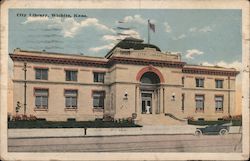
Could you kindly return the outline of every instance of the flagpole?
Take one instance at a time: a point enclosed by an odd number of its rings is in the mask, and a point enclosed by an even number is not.
[[[148,20],[148,45],[150,42],[150,27],[149,26],[150,20]]]

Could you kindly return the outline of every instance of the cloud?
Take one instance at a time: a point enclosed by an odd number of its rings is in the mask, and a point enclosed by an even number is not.
[[[187,50],[185,56],[187,59],[194,59],[194,56],[201,55],[205,53],[201,51],[200,51],[197,49],[190,49],[192,50]]]
[[[241,71],[242,69],[242,63],[238,61],[234,61],[230,63],[224,61],[220,61],[216,63],[214,63],[204,62],[200,64],[207,66],[218,66],[228,68],[235,68],[237,70]]]
[[[115,31],[111,28],[105,25],[100,23],[98,19],[94,18],[87,18],[84,20],[78,22],[73,18],[64,18],[66,19],[58,18],[53,18],[49,19],[48,17],[40,18],[28,17],[27,19],[23,24],[38,22],[47,22],[48,29],[49,28],[56,28],[60,29],[64,37],[74,37],[78,32],[80,30],[83,28],[90,27],[94,27],[99,30],[107,32],[115,33]]]
[[[197,30],[197,28],[195,27],[193,27],[189,29],[189,32],[196,32]]]
[[[205,27],[199,29],[200,32],[206,32],[204,33],[208,32],[211,32],[212,30],[213,29],[209,26],[205,26]]]
[[[169,22],[164,22],[165,30],[168,34],[169,33],[172,31],[171,26],[167,23]]]
[[[138,32],[134,30],[127,30],[120,32],[122,34],[118,35],[109,35],[111,34],[107,35],[105,35],[101,38],[105,41],[115,41],[123,39],[127,37],[132,37],[136,38],[141,39],[141,37],[139,33],[140,32]]]
[[[194,27],[189,28],[189,32],[203,32],[204,33],[213,31],[213,27],[215,26],[205,26],[200,28]]]
[[[186,36],[186,34],[182,34],[177,37],[174,37],[171,39],[176,40],[184,39]]]
[[[124,17],[124,20],[123,18],[122,22],[127,23],[136,23],[143,24],[147,24],[147,20],[142,18],[141,15],[135,15],[133,16],[128,16]],[[153,20],[152,21],[153,23]]]
[[[25,21],[21,23],[24,24],[35,22],[39,22],[40,23],[45,22],[51,20],[47,17],[27,17],[26,21]]]
[[[115,46],[113,43],[109,43],[111,44],[95,47],[91,48],[89,48],[89,51],[98,52],[102,50],[111,49]]]

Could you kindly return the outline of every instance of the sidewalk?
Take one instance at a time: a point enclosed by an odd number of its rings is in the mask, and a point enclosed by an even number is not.
[[[8,129],[8,138],[22,138],[43,137],[74,137],[95,136],[107,136],[128,135],[158,135],[165,134],[174,135],[187,134],[191,134],[193,135],[195,131],[198,126],[190,125],[168,126],[154,126],[149,125],[145,126],[136,128],[90,128],[86,129],[82,128],[57,128],[35,129]],[[236,126],[232,127],[230,127],[230,129],[229,133],[240,133],[240,127]]]

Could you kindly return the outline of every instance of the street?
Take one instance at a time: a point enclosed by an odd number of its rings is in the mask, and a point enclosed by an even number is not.
[[[231,134],[224,136],[214,135],[204,136],[182,135],[152,135],[130,136],[113,136],[91,137],[78,137],[56,138],[16,138],[8,139],[8,151],[11,152],[241,152],[242,149],[241,136],[240,134]]]

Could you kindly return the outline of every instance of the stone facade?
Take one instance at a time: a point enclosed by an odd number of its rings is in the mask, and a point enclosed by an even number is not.
[[[105,57],[93,57],[81,55],[64,54],[32,51],[25,51],[17,48],[10,56],[13,61],[13,108],[15,109],[18,100],[22,106],[18,114],[24,114],[24,84],[26,81],[26,114],[31,114],[41,118],[46,118],[47,120],[64,121],[71,117],[77,120],[93,120],[97,118],[102,118],[105,114],[113,116],[115,118],[126,118],[131,117],[133,113],[137,113],[137,118],[143,118],[146,116],[162,116],[169,114],[181,119],[188,117],[203,118],[206,120],[216,120],[224,116],[235,115],[236,107],[236,92],[235,82],[238,72],[234,69],[215,67],[189,65],[181,61],[181,56],[177,53],[163,53],[153,46],[143,46],[143,49],[121,47],[118,43]],[[76,91],[77,106],[66,108],[67,90]],[[46,97],[45,106],[39,106],[39,99],[35,91],[40,89],[44,89],[48,92]],[[47,78],[43,79],[37,79],[36,73],[41,69],[47,70]],[[75,71],[76,77],[76,81],[68,81],[66,71]],[[24,61],[27,65],[26,80],[24,78]],[[203,86],[197,88],[197,83],[200,79]],[[218,106],[223,106],[216,110],[216,101],[220,102]],[[139,45],[143,42],[131,42]],[[220,84],[216,89],[216,83]],[[68,101],[72,103],[70,98]],[[102,98],[104,102],[102,106]]]

